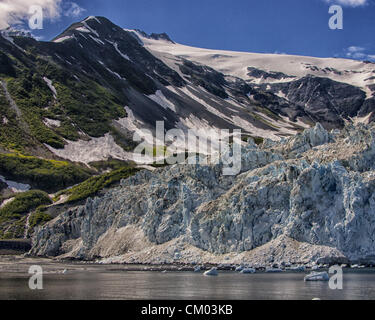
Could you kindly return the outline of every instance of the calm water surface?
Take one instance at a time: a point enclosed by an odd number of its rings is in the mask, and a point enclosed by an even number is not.
[[[44,274],[44,289],[31,291],[28,287],[28,275],[21,273],[0,273],[0,299],[146,299],[235,299],[311,299],[317,297],[324,299],[375,299],[375,272],[368,271],[344,272],[344,290],[330,290],[327,282],[303,282],[304,273],[254,274],[240,274],[232,272],[222,272],[216,277],[208,277],[201,274],[186,272],[166,272],[168,273],[137,271],[106,271],[100,270],[94,271],[75,271],[64,274]]]

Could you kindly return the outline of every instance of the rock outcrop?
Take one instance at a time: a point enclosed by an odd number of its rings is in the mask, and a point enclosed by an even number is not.
[[[274,144],[265,143],[258,147],[251,141],[242,149],[242,172],[237,176],[223,176],[221,165],[175,165],[150,172],[145,170],[122,182],[120,186],[109,191],[103,196],[88,200],[85,205],[70,209],[37,231],[33,239],[32,255],[57,256],[61,258],[98,259],[105,262],[138,263],[170,263],[174,262],[205,263],[246,263],[265,266],[275,264],[302,263],[307,264],[345,262],[375,263],[375,126],[346,126],[342,131],[327,132],[320,124],[296,136]]]

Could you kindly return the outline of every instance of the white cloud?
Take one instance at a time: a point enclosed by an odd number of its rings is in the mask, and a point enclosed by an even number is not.
[[[64,16],[71,17],[75,18],[81,16],[86,10],[78,5],[77,3],[68,1],[70,2],[67,2],[62,5],[62,13]]]
[[[355,46],[351,46],[347,48],[347,51],[353,53],[361,52],[365,51],[365,48],[363,47]]]
[[[0,0],[0,29],[4,29],[10,25],[21,24],[25,19],[29,17],[29,9],[31,5],[38,5],[42,7],[45,20],[46,19],[54,19],[58,18],[62,15],[72,17],[77,17],[82,14],[85,10],[75,3],[75,2],[59,0]]]
[[[368,60],[372,61],[375,60],[375,55],[370,54],[366,53],[366,48],[358,46],[351,46],[345,49],[345,55],[347,58],[361,60]]]
[[[370,0],[325,0],[325,2],[332,4],[338,4],[343,6],[347,6],[354,7],[362,6],[366,5],[369,1]]]

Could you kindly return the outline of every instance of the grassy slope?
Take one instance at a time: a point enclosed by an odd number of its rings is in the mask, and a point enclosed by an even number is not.
[[[120,180],[125,179],[135,174],[140,170],[135,168],[129,167],[124,167],[101,175],[92,177],[80,184],[59,193],[55,200],[57,200],[60,196],[64,194],[68,196],[67,203],[74,203],[88,198],[96,195],[104,189],[111,187],[120,182]]]
[[[31,212],[40,206],[50,204],[53,202],[45,192],[37,190],[32,190],[24,193],[17,194],[12,201],[7,204],[0,209],[0,239],[4,239],[21,238],[24,236],[27,214]]]
[[[64,161],[46,160],[30,156],[26,156],[19,154],[0,154],[0,174],[3,175],[12,180],[25,182],[29,184],[34,188],[40,189],[49,192],[55,192],[83,181],[89,178],[93,173],[93,172],[85,168]]]

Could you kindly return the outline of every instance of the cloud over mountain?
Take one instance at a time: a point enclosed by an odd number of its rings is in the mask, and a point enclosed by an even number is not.
[[[77,17],[86,10],[82,8],[77,4],[69,1],[68,2],[60,0],[33,0],[31,4],[29,0],[2,0],[0,3],[0,29],[6,28],[10,25],[18,24],[22,23],[23,20],[29,16],[29,10],[31,5],[38,5],[42,7],[45,20],[46,19],[56,19],[62,15],[66,16]]]
[[[368,4],[369,1],[367,0],[325,0],[325,2],[332,4],[337,4],[345,6],[355,7],[362,6]]]

